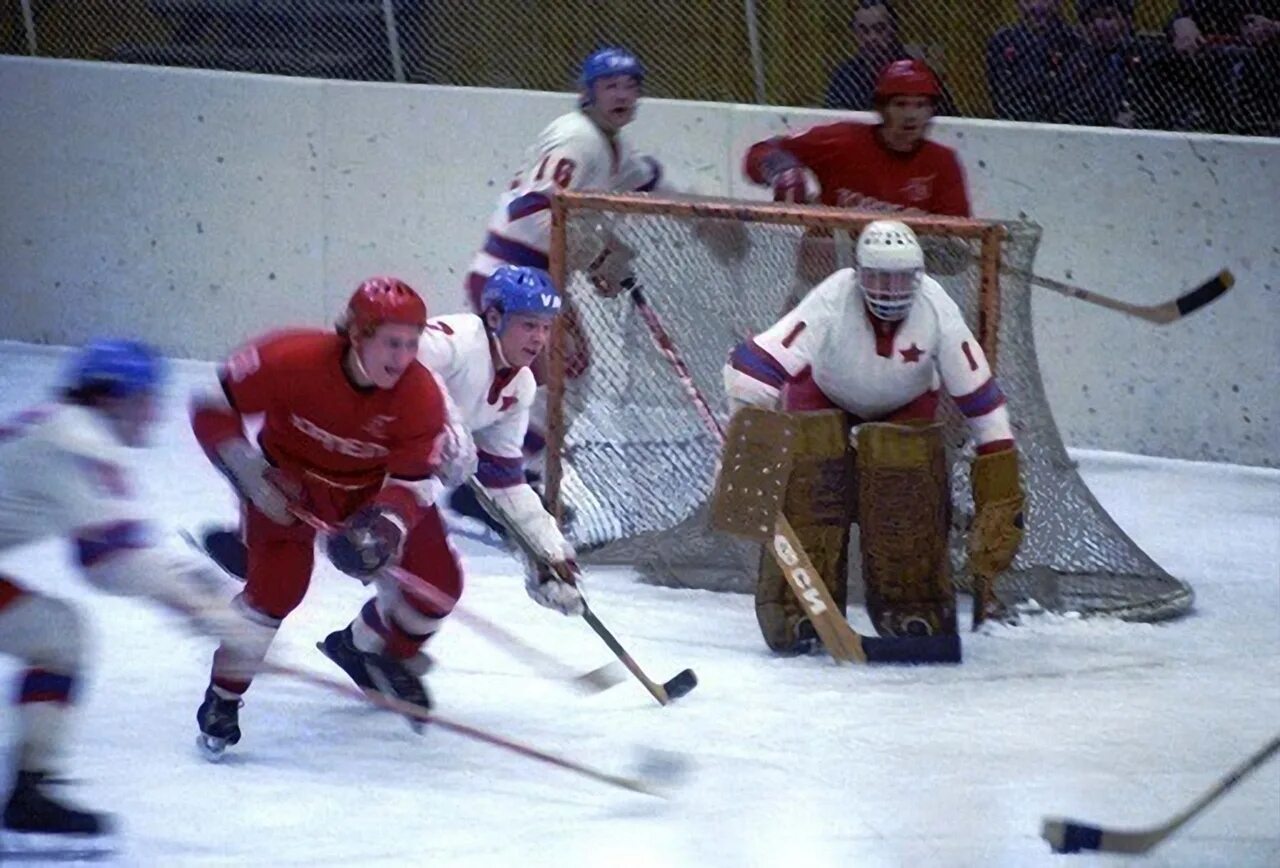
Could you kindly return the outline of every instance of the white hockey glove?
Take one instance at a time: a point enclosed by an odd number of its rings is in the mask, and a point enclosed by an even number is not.
[[[565,615],[577,616],[583,613],[584,602],[580,582],[580,570],[575,560],[571,556],[554,563],[531,565],[526,574],[526,590],[530,597],[540,605],[557,611]],[[568,553],[573,551],[572,547],[565,543]]]
[[[801,204],[820,202],[821,190],[817,177],[813,171],[803,166],[793,166],[777,172],[770,180],[774,201]]]
[[[587,275],[599,295],[606,298],[613,298],[633,288],[637,282],[634,270],[635,251],[617,238],[610,238],[600,252],[587,268]]]
[[[478,466],[478,453],[471,432],[461,422],[450,422],[445,426],[441,454],[441,462],[435,474],[447,488],[453,488],[465,483],[476,473]]]
[[[241,497],[250,502],[272,521],[282,525],[291,525],[296,521],[289,510],[289,505],[301,497],[301,487],[269,464],[264,455],[247,441],[240,438],[231,438],[217,448],[218,467],[231,483]]]

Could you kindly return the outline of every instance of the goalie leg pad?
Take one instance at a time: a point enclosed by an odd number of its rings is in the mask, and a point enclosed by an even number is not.
[[[849,445],[847,416],[839,410],[791,415],[794,432],[792,464],[782,511],[793,526],[799,540],[842,614],[847,606],[847,548],[854,511],[853,456]],[[766,550],[762,556],[755,597],[757,616],[766,643],[773,651],[791,651],[806,637],[799,632],[806,617],[773,557]]]
[[[868,611],[878,633],[884,636],[938,635],[956,633],[956,602],[950,578],[948,539],[950,506],[949,483],[942,424],[914,427],[872,422],[857,428],[857,459],[860,542]]]

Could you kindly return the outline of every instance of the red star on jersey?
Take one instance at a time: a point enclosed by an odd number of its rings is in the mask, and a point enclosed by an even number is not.
[[[504,412],[507,410],[517,402],[517,397],[515,396],[504,395],[501,399],[502,401],[500,409],[500,412]]]
[[[910,347],[899,351],[905,363],[918,363],[921,357],[925,353],[913,342]]]

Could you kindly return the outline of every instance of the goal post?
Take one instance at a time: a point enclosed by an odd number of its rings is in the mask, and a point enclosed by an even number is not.
[[[637,280],[717,417],[728,421],[720,371],[735,344],[773,323],[791,303],[838,266],[851,264],[852,244],[863,225],[886,215],[835,208],[693,197],[565,192],[552,198],[550,268],[566,299],[566,314],[558,320],[549,356],[546,494],[575,544],[594,562],[634,565],[649,581],[676,586],[748,591],[754,586],[758,548],[713,534],[705,522],[719,451],[626,294],[606,299],[595,291],[583,268],[609,239],[634,251]],[[925,248],[927,268],[956,301],[991,361],[1009,402],[1028,497],[1026,535],[1019,555],[1000,583],[1000,596],[1008,603],[1033,601],[1049,611],[1107,614],[1133,620],[1160,620],[1188,612],[1194,598],[1190,587],[1167,573],[1130,540],[1093,498],[1066,453],[1044,394],[1032,331],[1029,274],[1039,239],[1039,227],[1023,222],[894,215],[913,227]],[[968,470],[973,451],[962,416],[944,399],[954,507],[951,540],[953,575],[961,590],[972,587],[965,556],[966,531],[973,513]],[[860,567],[856,546],[851,546],[851,574],[856,582]]]

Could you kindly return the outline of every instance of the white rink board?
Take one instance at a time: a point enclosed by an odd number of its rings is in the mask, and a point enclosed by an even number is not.
[[[141,335],[180,355],[214,359],[246,335],[281,324],[328,323],[355,282],[371,273],[395,272],[427,291],[433,312],[461,309],[461,282],[495,199],[541,126],[574,104],[571,95],[305,80],[0,56],[0,292],[7,302],[0,337],[70,344],[102,332]],[[1048,395],[1067,444],[1169,456],[1280,465],[1280,391],[1272,386],[1280,364],[1277,225],[1271,210],[1280,197],[1280,141],[1013,125],[990,121],[940,121],[936,137],[960,148],[978,213],[1034,219],[1046,228],[1038,271],[1143,304],[1165,300],[1228,265],[1240,280],[1232,294],[1186,322],[1160,329],[1038,290],[1036,328]],[[837,117],[836,113],[653,101],[643,105],[634,138],[661,156],[671,179],[700,193],[763,198],[764,191],[744,186],[738,169],[745,145],[771,131]]]

